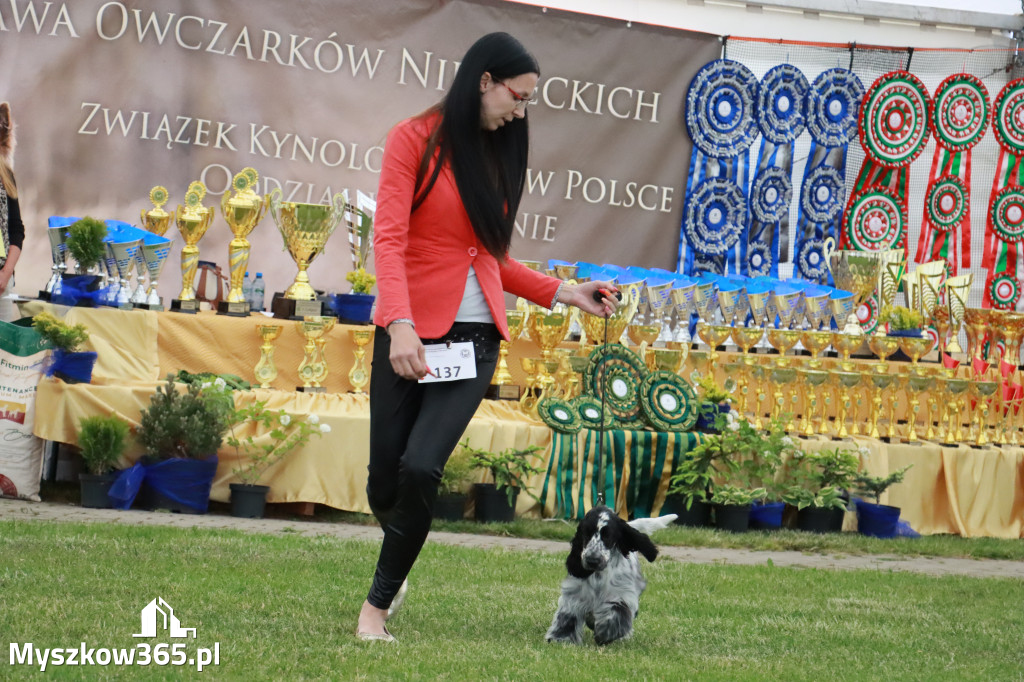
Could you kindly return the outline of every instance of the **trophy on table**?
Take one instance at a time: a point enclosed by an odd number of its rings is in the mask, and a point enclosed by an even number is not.
[[[169,196],[167,189],[161,186],[156,186],[151,189],[149,197],[154,206],[152,209],[140,211],[140,218],[142,226],[148,231],[160,236],[164,236],[169,226],[172,215],[162,208],[168,200]]]
[[[177,312],[196,313],[199,308],[194,285],[199,259],[198,243],[205,234],[213,218],[214,208],[202,206],[202,201],[206,194],[206,186],[201,182],[197,181],[190,184],[185,196],[185,203],[176,208],[175,219],[178,229],[185,241],[181,254],[182,289],[178,297],[172,300],[171,310]]]
[[[669,280],[652,286],[646,286],[649,307],[652,314],[652,324],[659,326],[659,334],[656,340],[667,341],[672,339],[672,333],[665,314],[672,308],[671,294],[674,281]]]
[[[273,388],[271,384],[277,376],[278,372],[274,362],[274,349],[273,342],[280,334],[282,329],[281,325],[263,324],[257,324],[256,329],[262,341],[260,348],[261,356],[254,369],[254,375],[261,388],[268,389]]]
[[[234,176],[232,183],[233,194],[225,192],[221,201],[221,211],[233,235],[228,247],[230,272],[230,286],[226,299],[218,303],[218,314],[246,317],[250,314],[250,306],[242,291],[250,253],[250,244],[247,237],[264,216],[268,203],[267,199],[257,194],[254,189],[258,182],[258,174],[253,168],[245,168]]]
[[[144,238],[140,247],[136,252],[135,262],[138,269],[140,261],[148,276],[148,285],[145,290],[143,300],[133,303],[134,307],[156,311],[164,310],[162,300],[157,291],[159,277],[169,257],[173,244],[173,240],[147,242]]]
[[[66,258],[67,254],[66,244],[67,234],[67,226],[50,226],[47,230],[53,264],[51,276],[43,290],[39,291],[38,297],[42,300],[51,300],[53,295],[60,293],[63,272],[67,270]]]
[[[509,335],[509,341],[501,340],[499,347],[499,358],[491,385],[489,386],[485,397],[489,399],[519,400],[521,396],[521,387],[512,383],[513,379],[507,361],[511,345],[521,336],[529,311],[513,310],[506,310],[506,318]]]
[[[141,248],[142,240],[136,240],[127,242],[107,242],[106,246],[110,256],[114,262],[118,280],[118,286],[112,303],[117,307],[131,307],[130,275],[136,252]]]
[[[690,343],[691,339],[689,331],[690,316],[694,309],[694,295],[696,288],[696,283],[686,284],[686,285],[671,289],[670,296],[675,310],[677,322],[673,340],[684,343]]]
[[[334,194],[332,205],[312,204],[282,201],[283,191],[275,187],[268,197],[271,214],[282,236],[285,246],[298,268],[298,272],[293,282],[285,291],[282,297],[273,299],[272,309],[274,317],[293,319],[320,315],[322,307],[315,290],[310,284],[307,270],[311,263],[324,249],[326,242],[343,219],[346,209],[346,203],[342,194]]]
[[[326,323],[325,318],[318,316],[309,316],[296,323],[296,331],[306,339],[303,348],[303,358],[298,367],[298,378],[303,381],[303,385],[295,390],[302,392],[323,392],[324,388],[314,383],[321,373],[320,358],[317,349],[316,340],[326,333]]]
[[[314,339],[317,357],[317,372],[311,381],[314,387],[321,388],[328,374],[329,370],[326,352],[326,346],[329,334],[337,322],[337,318],[330,316],[322,316],[318,318],[324,322],[323,334]]]
[[[366,347],[373,339],[375,331],[374,327],[349,329],[351,339],[355,346],[354,353],[355,361],[349,373],[348,377],[354,393],[360,394],[365,392],[365,388],[369,382],[369,374],[367,370],[365,361]]]
[[[826,242],[826,251],[828,267],[838,288],[851,292],[854,297],[854,313],[846,320],[845,325],[836,320],[844,334],[864,333],[855,314],[870,296],[878,285],[883,260],[879,252],[866,252],[851,250],[835,250],[833,238],[829,238]]]
[[[946,282],[946,304],[949,312],[950,328],[950,338],[946,348],[947,352],[951,354],[964,352],[959,342],[960,328],[964,321],[964,316],[967,306],[968,297],[973,279],[973,273],[968,273],[948,278]]]

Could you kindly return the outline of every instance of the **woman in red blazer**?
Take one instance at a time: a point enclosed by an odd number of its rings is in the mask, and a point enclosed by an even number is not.
[[[570,285],[527,268],[507,255],[524,185],[528,152],[527,108],[539,80],[539,65],[520,43],[507,33],[492,33],[478,40],[467,52],[445,99],[423,114],[395,125],[386,140],[375,213],[374,248],[378,292],[370,393],[371,423],[367,494],[371,506],[385,533],[370,592],[358,618],[357,636],[364,640],[394,641],[384,622],[399,604],[398,595],[429,531],[433,503],[443,467],[483,398],[496,366],[499,340],[508,338],[504,298],[506,291],[546,307],[563,302],[600,316],[613,311],[617,302],[606,294],[615,288],[609,281]],[[471,342],[475,378],[419,383],[429,374],[424,345]]]

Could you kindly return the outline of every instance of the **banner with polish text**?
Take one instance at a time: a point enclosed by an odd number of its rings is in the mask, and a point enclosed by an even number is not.
[[[720,55],[717,36],[632,24],[494,0],[305,0],[298,2],[223,0],[215,3],[88,0],[57,2],[2,0],[0,4],[0,100],[11,104],[18,142],[14,160],[27,236],[14,290],[30,297],[46,283],[52,260],[45,230],[49,216],[90,216],[139,224],[139,212],[151,208],[149,189],[160,184],[170,191],[166,209],[173,213],[192,181],[201,180],[209,190],[203,204],[216,207],[235,174],[247,166],[258,170],[260,195],[280,186],[286,200],[324,204],[337,192],[375,194],[383,143],[391,125],[440,101],[466,49],[481,35],[501,29],[519,38],[540,61],[542,72],[535,104],[529,107],[532,141],[529,175],[512,249],[513,257],[536,260],[559,259],[674,269],[691,147],[682,116],[687,88],[697,69]],[[263,271],[269,295],[288,286],[297,271],[269,214],[252,232],[249,271]],[[315,289],[348,292],[344,277],[352,266],[344,230],[340,227],[308,272]],[[230,232],[218,206],[212,225],[199,243],[200,259],[216,262],[227,276]],[[165,301],[179,292],[182,237],[173,224],[166,234],[176,240],[159,282]]]

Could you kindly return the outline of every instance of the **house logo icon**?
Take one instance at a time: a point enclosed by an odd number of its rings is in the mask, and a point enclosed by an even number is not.
[[[156,637],[159,629],[165,630],[170,638],[187,638],[191,632],[191,638],[196,639],[196,628],[182,628],[178,618],[174,615],[172,607],[160,597],[156,597],[141,610],[141,633],[132,635],[135,637]]]

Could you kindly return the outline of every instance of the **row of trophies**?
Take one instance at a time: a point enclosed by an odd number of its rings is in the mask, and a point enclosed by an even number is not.
[[[631,342],[650,368],[682,373],[689,360],[693,381],[704,375],[731,377],[723,383],[735,393],[735,407],[760,428],[766,418],[786,418],[790,430],[803,436],[824,435],[842,439],[854,435],[918,442],[921,438],[951,444],[1024,443],[1024,389],[1016,375],[1024,329],[1023,313],[966,308],[972,275],[947,277],[944,262],[922,264],[909,274],[903,253],[830,250],[828,260],[837,289],[798,286],[791,282],[776,282],[770,289],[755,281],[736,287],[737,278],[706,277],[657,281],[664,273],[652,272],[649,281],[632,279],[629,272],[618,272],[617,285],[624,295],[620,307],[607,319],[556,306],[553,311],[523,302],[505,314],[513,342],[525,331],[540,350],[540,357],[521,357],[525,391],[513,385],[507,362],[510,343],[503,342],[492,388],[501,397],[519,397],[522,409],[534,412],[543,397],[571,398],[578,394],[590,349],[605,340]],[[911,307],[922,311],[931,328],[920,336],[887,334],[883,324],[867,335],[854,314],[872,295],[885,306],[892,305],[901,286]],[[552,260],[547,272],[566,280],[583,281],[578,265]],[[969,362],[961,367],[951,354],[961,354],[957,338],[962,323],[966,332]],[[696,312],[696,332],[705,347],[691,352],[690,338],[682,333]],[[730,339],[740,351],[721,364],[719,349]],[[581,343],[577,348],[566,344],[575,321],[581,325]],[[937,346],[942,363],[921,363]],[[674,308],[678,328],[673,332],[665,317]],[[875,357],[875,362],[853,359],[865,350]],[[593,278],[611,278],[616,272],[590,272]],[[909,362],[890,363],[899,350]],[[754,353],[765,345],[774,352]],[[837,357],[823,357],[830,347]],[[540,270],[541,263],[525,263]],[[807,353],[789,354],[795,348]]]
[[[349,205],[343,194],[335,194],[330,205],[283,201],[281,188],[276,188],[267,195],[256,194],[260,176],[254,168],[245,168],[233,177],[232,191],[224,193],[220,203],[222,215],[233,236],[228,247],[230,271],[228,293],[218,307],[218,313],[237,316],[249,316],[249,304],[242,291],[250,254],[249,236],[269,210],[288,251],[299,269],[294,281],[274,304],[274,316],[298,320],[322,314],[322,305],[309,281],[307,270],[342,220],[348,221],[352,250],[363,248],[359,243],[367,235],[357,227],[372,209]],[[197,180],[189,185],[184,200],[172,214],[163,208],[169,198],[167,188],[155,186],[148,195],[154,207],[140,213],[141,226],[153,235],[163,238],[173,220],[184,241],[181,253],[181,292],[171,303],[171,311],[195,313],[200,307],[195,286],[200,252],[198,245],[213,221],[215,210],[202,204],[208,189]],[[107,241],[106,276],[111,283],[107,303],[118,306],[164,309],[157,291],[158,280],[171,250],[172,239]],[[63,273],[67,270],[66,253],[67,225],[53,225],[48,230],[54,272],[40,297],[47,298],[58,293]],[[129,285],[133,266],[137,277],[137,285],[133,294]]]
[[[323,392],[325,381],[328,375],[328,366],[326,352],[327,336],[336,324],[336,318],[332,316],[309,316],[294,323],[296,332],[303,337],[303,358],[297,369],[298,377],[304,383],[295,389],[302,392]],[[254,375],[261,388],[270,389],[278,374],[274,359],[274,342],[282,334],[283,324],[256,324],[256,331],[261,340],[260,357],[254,368]],[[374,335],[374,327],[362,327],[348,330],[354,346],[355,360],[348,374],[348,378],[354,393],[364,393],[369,380],[369,372],[366,361],[366,346],[372,342]]]

